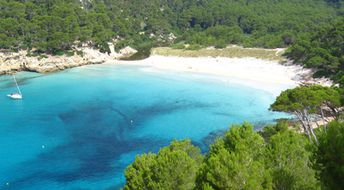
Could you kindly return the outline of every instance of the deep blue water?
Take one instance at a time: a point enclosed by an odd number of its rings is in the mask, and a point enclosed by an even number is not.
[[[55,189],[119,189],[125,180],[123,172],[126,166],[134,160],[136,154],[152,151],[156,152],[163,146],[168,145],[171,140],[188,138],[192,139],[193,143],[203,148],[221,131],[228,129],[230,124],[248,121],[260,125],[272,122],[284,114],[269,112],[268,108],[275,98],[273,94],[234,83],[224,82],[223,78],[197,74],[155,71],[149,68],[129,66],[104,64],[82,67],[46,75],[23,72],[17,74],[17,79],[23,93],[24,100],[20,101],[9,100],[5,95],[16,90],[11,76],[0,76],[0,189],[24,189],[28,190]]]

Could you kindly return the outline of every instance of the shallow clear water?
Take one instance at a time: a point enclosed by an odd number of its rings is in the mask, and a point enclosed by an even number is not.
[[[23,93],[24,100],[20,101],[9,100],[5,95],[16,90],[12,78],[8,76],[0,76],[0,189],[25,189],[29,190],[52,189],[119,189],[124,182],[123,170],[134,159],[136,154],[151,151],[156,152],[161,147],[169,144],[170,140],[189,138],[204,150],[218,132],[227,129],[230,124],[246,121],[261,125],[272,122],[284,114],[269,112],[268,108],[275,98],[273,94],[234,83],[229,79],[197,74],[160,71],[149,68],[119,65],[109,65],[105,64],[77,68],[47,75],[23,72],[17,75],[17,79]]]

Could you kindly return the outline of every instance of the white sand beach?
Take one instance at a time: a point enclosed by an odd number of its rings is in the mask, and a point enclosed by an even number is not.
[[[294,87],[304,82],[318,83],[324,85],[329,85],[332,83],[323,79],[316,80],[311,78],[311,70],[305,69],[300,66],[288,64],[283,65],[275,61],[264,60],[253,58],[236,58],[214,57],[183,57],[167,56],[153,55],[147,59],[136,61],[115,61],[116,63],[130,65],[137,65],[151,67],[152,69],[165,70],[170,70],[180,72],[193,72],[214,75],[224,77],[224,81],[239,83],[260,89],[266,90],[278,95],[281,90]]]

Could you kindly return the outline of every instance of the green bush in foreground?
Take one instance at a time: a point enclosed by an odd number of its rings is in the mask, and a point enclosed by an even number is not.
[[[193,189],[195,186],[196,174],[203,156],[200,153],[200,149],[190,144],[190,141],[183,141],[179,142],[175,141],[169,146],[161,149],[158,154],[145,154],[136,158],[136,160],[126,170],[125,174],[127,181],[124,189],[146,190],[147,189],[182,189],[180,190]]]
[[[218,140],[212,145],[208,154],[201,168],[198,183],[199,189],[267,189],[271,189],[271,178],[264,164],[264,155],[263,155],[265,147],[264,139],[259,135],[253,131],[253,127],[250,124],[246,123],[241,126],[232,126],[229,132],[225,134],[224,138]]]
[[[266,153],[265,152],[266,160],[266,165],[270,170],[272,176],[273,182],[273,189],[318,189],[318,183],[315,177],[315,171],[310,167],[311,163],[309,159],[311,155],[309,148],[310,142],[302,135],[294,132],[290,130],[285,130],[274,135],[270,138],[270,142],[267,146]]]
[[[337,122],[333,122],[329,124],[327,129],[323,131],[319,139],[319,145],[314,153],[315,167],[318,170],[319,178],[322,184],[323,189],[344,189],[344,180],[343,182],[344,176],[344,123]]]
[[[157,154],[150,153],[137,157],[134,163],[126,169],[126,177],[127,181],[124,189],[202,189],[206,190],[229,189],[243,189],[247,190],[266,189],[308,189],[343,189],[344,167],[344,123],[334,121],[328,125],[327,129],[319,133],[319,145],[313,144],[307,139],[306,135],[298,133],[287,128],[285,123],[280,123],[273,127],[271,126],[259,133],[255,132],[252,125],[246,123],[241,126],[234,126],[213,144],[203,158],[198,149],[188,141],[174,142],[169,146],[161,149]]]

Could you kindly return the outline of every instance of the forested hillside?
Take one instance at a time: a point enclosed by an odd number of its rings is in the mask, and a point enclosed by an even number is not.
[[[297,41],[291,46],[286,54],[289,58],[293,59],[297,63],[303,63],[306,67],[318,69],[317,75],[322,76],[331,76],[336,81],[340,81],[344,82],[344,18],[342,20],[330,26],[325,27],[319,30],[312,34],[310,38],[301,38]]]
[[[324,48],[328,46],[337,49],[343,45],[343,29],[336,34],[323,34],[327,29],[335,27],[343,28],[343,24],[338,25],[344,14],[343,1],[335,0],[241,0],[125,0],[70,0],[0,0],[0,48],[13,50],[24,49],[34,49],[40,52],[58,54],[70,49],[72,45],[87,42],[100,49],[104,52],[109,51],[108,43],[116,39],[116,47],[120,48],[129,45],[139,48],[157,45],[168,45],[172,43],[186,43],[198,46],[208,46],[213,45],[220,48],[224,47],[230,43],[253,47],[263,47],[267,48],[286,47],[295,44],[302,47],[309,45]],[[344,66],[341,55],[342,50],[330,50],[330,58],[327,53],[316,51],[315,53],[307,50],[301,58],[293,52],[290,57],[305,64],[310,67],[315,67],[323,70],[325,74],[332,75]],[[337,35],[337,43],[328,42],[332,35]],[[170,38],[172,33],[176,36],[176,40]],[[304,46],[304,42],[310,43]]]
[[[46,51],[54,51],[54,49],[67,49],[75,40],[84,41],[92,40],[95,44],[102,45],[117,36],[125,39],[128,44],[144,42],[153,34],[157,37],[161,35],[167,35],[172,32],[186,42],[204,45],[215,45],[222,46],[229,43],[237,43],[249,46],[270,47],[283,47],[292,43],[299,37],[307,35],[318,29],[335,22],[342,10],[329,5],[324,0],[283,0],[279,1],[269,0],[262,1],[254,0],[188,0],[184,1],[178,0],[174,1],[168,0],[152,0],[142,1],[136,0],[128,1],[122,0],[86,1],[67,0],[42,1],[36,0],[17,1],[12,0],[0,0],[1,35],[1,48],[17,48],[36,47]]]

